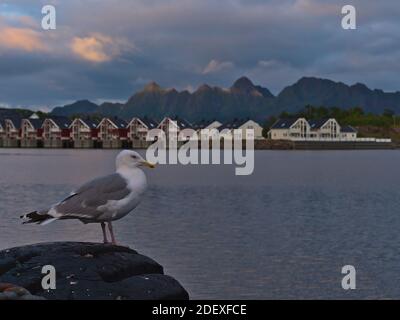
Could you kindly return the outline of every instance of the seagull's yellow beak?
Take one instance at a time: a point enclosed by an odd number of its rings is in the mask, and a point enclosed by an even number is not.
[[[155,164],[153,164],[147,161],[142,161],[141,164],[148,167],[153,169],[154,167],[155,169]]]

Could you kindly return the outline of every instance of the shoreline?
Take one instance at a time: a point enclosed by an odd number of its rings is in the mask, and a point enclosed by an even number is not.
[[[265,150],[284,151],[290,150],[295,151],[313,150],[315,151],[338,150],[395,150],[400,149],[400,145],[393,143],[362,142],[303,142],[281,141],[275,141],[271,143],[271,141],[255,141],[254,146],[254,150],[259,151]],[[0,150],[77,150],[75,151],[84,150],[121,150],[125,149],[142,150],[147,150],[147,147],[133,147],[129,146],[123,147],[119,146],[104,148],[89,148],[91,147],[84,148],[62,147],[20,147],[12,146],[8,147],[0,146]],[[223,144],[221,144],[220,150],[224,150]],[[243,149],[246,149],[246,145],[244,141]],[[210,146],[209,150],[214,149]],[[169,150],[168,146],[165,150]]]
[[[300,141],[278,140],[266,140],[264,141],[255,141],[255,150],[316,150],[314,151],[322,150],[320,151],[327,150],[384,150],[399,149],[400,145],[398,145],[392,142],[378,142],[364,141],[366,142],[358,141]]]

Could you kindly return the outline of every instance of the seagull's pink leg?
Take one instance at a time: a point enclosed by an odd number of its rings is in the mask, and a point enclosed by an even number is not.
[[[103,243],[107,244],[108,242],[106,231],[106,224],[103,222],[101,222],[101,224],[103,235]]]
[[[108,222],[108,228],[111,236],[112,244],[117,245],[113,231],[112,223],[110,222]]]

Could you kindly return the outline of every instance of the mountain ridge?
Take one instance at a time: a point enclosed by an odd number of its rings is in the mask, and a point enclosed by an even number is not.
[[[193,93],[186,90],[179,91],[174,88],[164,88],[153,81],[148,84],[141,90],[129,97],[126,103],[118,103],[106,102],[98,105],[88,100],[81,100],[69,105],[54,108],[51,114],[56,115],[71,116],[79,113],[90,114],[101,114],[107,116],[117,116],[123,118],[130,118],[134,116],[142,117],[147,116],[157,119],[161,119],[165,116],[178,116],[191,121],[198,121],[202,119],[219,119],[225,121],[235,118],[251,118],[261,121],[272,115],[277,115],[283,111],[292,112],[300,111],[307,105],[331,107],[338,107],[344,109],[355,107],[362,107],[366,112],[381,113],[388,108],[400,114],[400,92],[385,92],[379,89],[370,89],[365,84],[359,83],[348,85],[342,82],[336,82],[332,80],[314,77],[303,77],[293,84],[286,87],[276,96],[271,93],[268,88],[254,84],[248,77],[241,77],[235,81],[231,87],[227,88],[202,84]]]

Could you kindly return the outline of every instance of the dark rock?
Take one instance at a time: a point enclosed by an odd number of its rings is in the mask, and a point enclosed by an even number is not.
[[[29,291],[24,288],[16,286],[12,284],[8,283],[0,283],[0,301],[5,300],[44,300],[44,298],[42,297],[32,295]]]
[[[144,300],[168,299],[185,300],[189,298],[188,293],[175,279],[163,274],[163,267],[153,260],[136,252],[130,248],[105,244],[70,242],[60,242],[29,245],[0,251],[0,282],[11,283],[29,290],[31,294],[49,299],[121,299]],[[56,270],[56,290],[43,290],[41,283],[44,276],[41,272],[44,265],[53,265]]]

